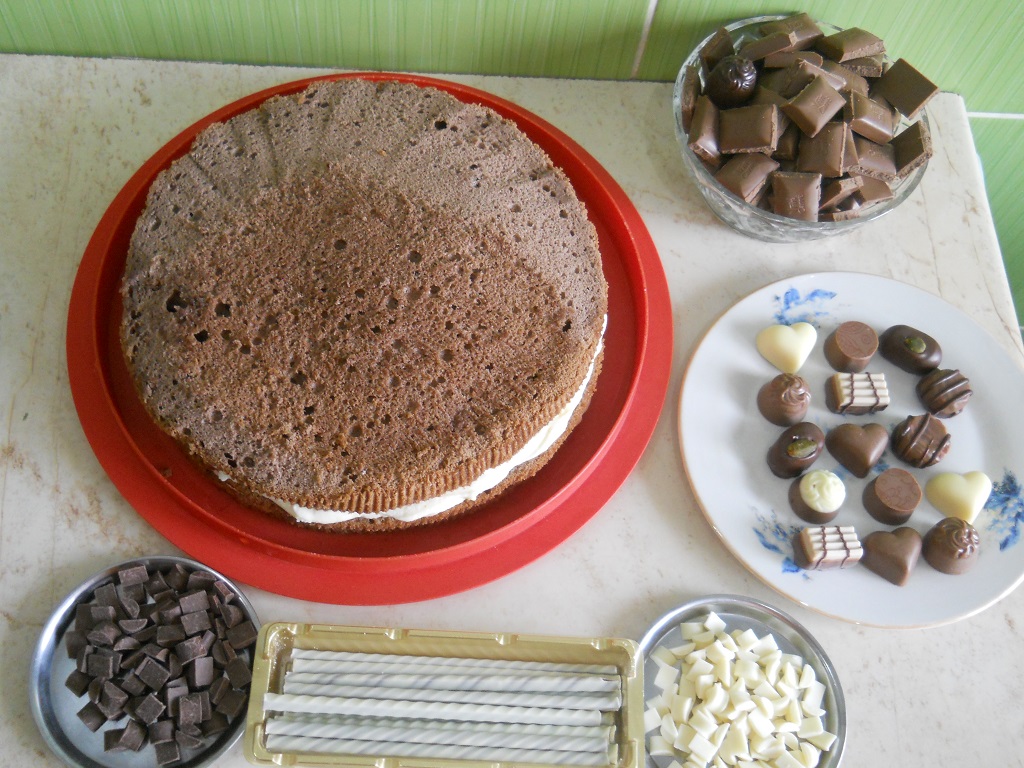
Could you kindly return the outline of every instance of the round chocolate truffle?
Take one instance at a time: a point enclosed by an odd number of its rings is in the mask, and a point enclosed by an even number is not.
[[[923,554],[926,561],[937,570],[949,574],[962,574],[969,570],[974,564],[980,548],[980,538],[976,529],[969,523],[959,518],[947,517],[940,521],[926,533],[923,542]]]
[[[878,348],[878,337],[874,329],[860,321],[849,321],[841,324],[826,338],[823,349],[826,359],[833,369],[840,372],[855,373],[865,370]]]
[[[915,389],[922,403],[929,412],[940,418],[946,418],[957,415],[963,410],[973,393],[968,379],[958,370],[936,369],[921,377]]]
[[[937,368],[942,358],[941,347],[932,337],[914,328],[904,325],[895,325],[883,332],[879,340],[879,348],[882,356],[902,370],[914,374],[922,374]]]
[[[800,422],[784,431],[768,450],[767,457],[768,466],[775,475],[784,479],[796,477],[813,464],[820,454],[824,446],[825,436],[819,427],[809,422]]]
[[[737,55],[731,55],[723,58],[715,65],[708,75],[705,87],[706,94],[715,105],[722,109],[743,105],[752,97],[757,83],[757,70],[752,61]]]
[[[870,481],[864,490],[862,498],[864,507],[875,520],[887,525],[902,525],[908,520],[922,499],[922,490],[916,478],[909,471],[899,468],[889,468]]]
[[[829,470],[815,469],[797,478],[790,484],[789,499],[792,509],[802,520],[815,525],[823,525],[835,518],[846,497],[845,485],[837,475]]]
[[[939,462],[950,450],[951,437],[942,422],[930,414],[908,416],[893,429],[890,443],[894,454],[903,461],[917,468],[929,467]]]
[[[779,426],[791,426],[801,421],[807,413],[811,398],[810,390],[804,378],[794,374],[784,373],[778,375],[761,387],[757,396],[758,409],[767,420]]]

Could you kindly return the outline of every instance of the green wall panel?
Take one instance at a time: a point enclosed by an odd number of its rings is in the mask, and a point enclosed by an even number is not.
[[[1021,201],[1021,169],[1024,165],[1024,119],[971,118],[971,127],[982,163],[986,185],[1000,244],[1014,296],[1019,323],[1024,327],[1024,206]]]
[[[579,0],[555,2],[544,0],[436,0],[383,2],[376,0],[57,0],[0,0],[0,52],[49,53],[88,56],[117,56],[434,72],[458,72],[621,79],[629,78],[642,35],[648,4],[645,0]]]
[[[985,111],[1024,112],[1024,79],[1018,75],[1024,68],[1024,46],[1021,41],[1021,30],[1024,26],[1024,3],[1020,0],[981,0],[973,3],[960,0],[918,0],[914,3],[889,0],[808,0],[800,5],[813,16],[840,26],[860,26],[883,38],[894,57],[907,59],[944,89],[964,95],[970,110]],[[793,12],[793,5],[785,2],[757,2],[753,0],[659,0],[643,62],[638,74],[643,79],[660,80],[673,79],[687,53],[708,33],[731,20],[764,14]]]

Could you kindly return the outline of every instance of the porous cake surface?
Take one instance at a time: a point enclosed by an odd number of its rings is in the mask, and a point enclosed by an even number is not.
[[[258,108],[201,132],[191,150],[155,179],[131,243],[123,284],[122,342],[129,369],[148,412],[208,469],[221,475],[244,497],[276,499],[305,507],[365,513],[387,512],[468,485],[486,470],[507,461],[584,389],[581,410],[589,399],[605,315],[606,291],[594,229],[564,174],[512,124],[485,107],[464,104],[441,91],[407,84],[347,80],[315,83],[298,96],[273,97]]]

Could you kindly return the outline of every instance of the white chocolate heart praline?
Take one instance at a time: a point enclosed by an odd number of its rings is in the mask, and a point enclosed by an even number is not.
[[[770,363],[784,373],[794,374],[798,372],[813,349],[817,338],[817,330],[807,322],[798,322],[791,325],[776,324],[768,327],[759,332],[756,338],[756,346],[760,354]]]
[[[925,486],[925,496],[935,508],[948,517],[955,517],[972,524],[984,506],[992,491],[992,482],[986,474],[980,471],[974,471],[961,474],[950,472],[940,473],[928,480]]]

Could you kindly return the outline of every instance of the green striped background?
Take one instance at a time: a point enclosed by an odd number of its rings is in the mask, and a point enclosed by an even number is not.
[[[1024,25],[1024,3],[1019,0],[916,0],[808,0],[802,6],[749,0],[0,0],[0,52],[111,56],[446,73],[470,73],[580,78],[672,80],[683,57],[704,34],[721,24],[740,17],[802,10],[841,26],[861,26],[884,38],[891,53],[911,61],[945,89],[963,94],[968,107],[1019,315],[1024,320],[1024,207],[1015,190],[1016,169],[1024,165],[1024,53],[1019,34]]]

